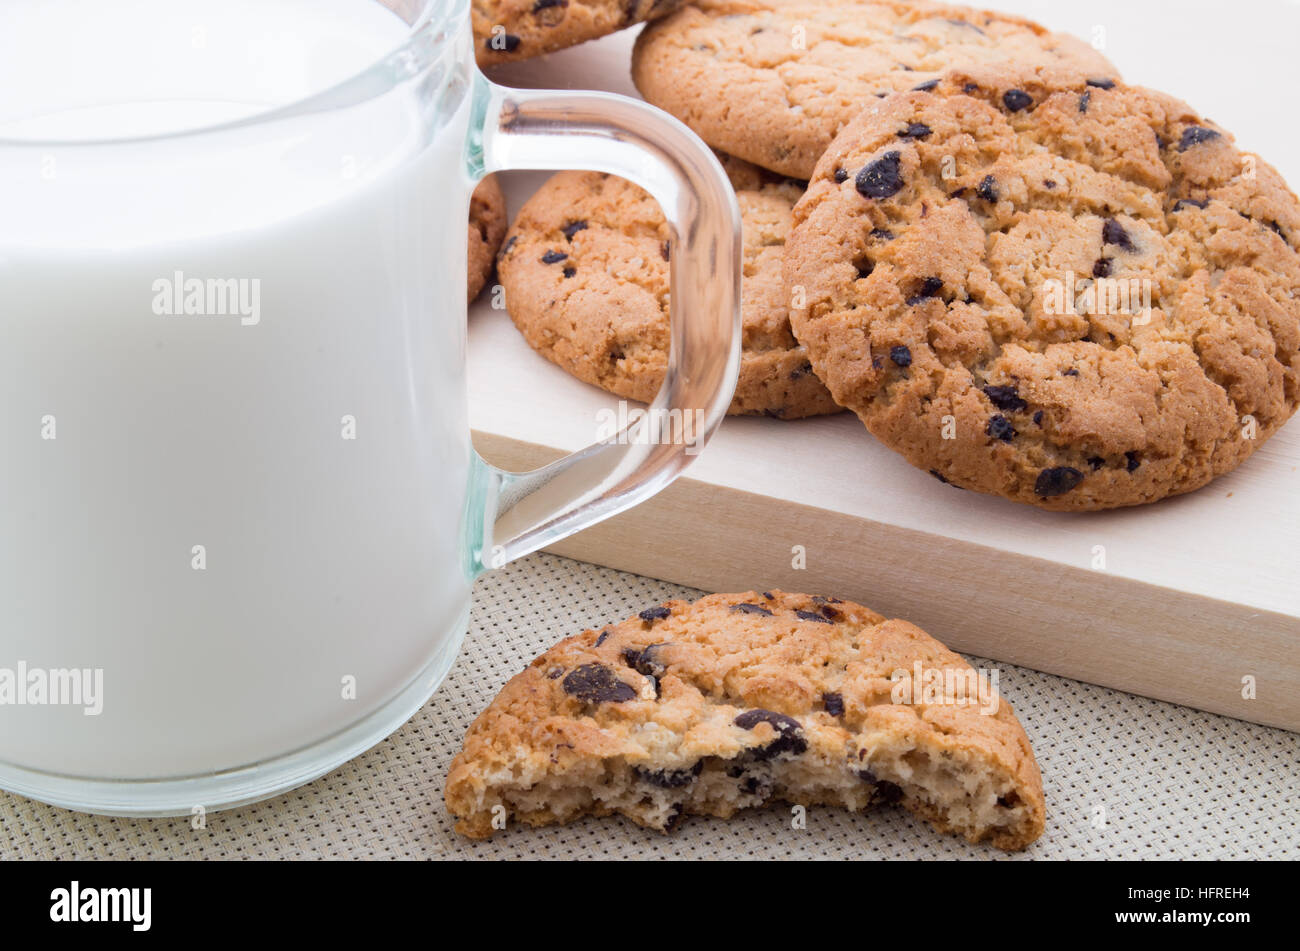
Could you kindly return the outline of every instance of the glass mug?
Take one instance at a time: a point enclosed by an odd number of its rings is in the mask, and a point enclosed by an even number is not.
[[[308,782],[375,744],[415,714],[446,675],[465,632],[474,577],[638,503],[673,481],[720,422],[733,394],[739,359],[739,217],[734,195],[713,155],[684,126],[641,102],[594,92],[515,91],[490,84],[474,67],[468,0],[127,0],[8,0],[0,9],[0,429],[0,788],[62,806],[104,814],[163,815],[249,803]],[[627,432],[527,475],[490,467],[470,447],[465,374],[466,215],[473,183],[497,169],[577,167],[631,178],[659,200],[672,227],[672,344],[668,372],[654,410],[681,409],[704,421],[697,439],[647,441]]]

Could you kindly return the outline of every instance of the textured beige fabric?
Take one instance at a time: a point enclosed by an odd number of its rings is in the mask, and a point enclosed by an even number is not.
[[[207,828],[193,831],[189,819],[127,820],[80,815],[0,793],[0,858],[429,858],[874,858],[1007,859],[1002,853],[936,834],[898,809],[857,816],[826,808],[810,810],[805,829],[792,829],[790,810],[778,806],[725,821],[691,818],[673,836],[661,836],[614,817],[545,830],[511,828],[488,842],[472,843],[455,835],[440,798],[446,770],[466,727],[506,680],[537,653],[570,633],[631,614],[670,597],[692,597],[687,589],[550,556],[535,556],[482,579],[476,589],[469,638],[449,678],[421,713],[380,746],[313,784],[268,802],[207,817]],[[1046,835],[1026,852],[1010,858],[1300,858],[1300,735],[1270,729],[1004,665],[999,684],[1030,735],[1042,770],[1048,810]],[[972,657],[976,667],[995,666]]]

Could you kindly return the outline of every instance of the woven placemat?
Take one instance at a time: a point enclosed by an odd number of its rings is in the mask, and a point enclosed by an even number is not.
[[[457,837],[440,798],[446,770],[470,721],[529,659],[564,636],[623,617],[671,597],[695,597],[689,589],[547,555],[537,555],[482,578],[476,587],[469,636],[452,672],[433,700],[395,735],[352,762],[306,787],[264,803],[208,816],[205,829],[194,830],[188,819],[132,820],[80,815],[0,792],[0,857],[153,859],[320,858],[832,858],[1004,858],[1001,853],[938,834],[895,808],[857,816],[825,807],[809,810],[805,828],[795,829],[788,808],[774,807],[723,820],[690,818],[670,837],[646,831],[618,817],[541,830],[513,826],[486,843]],[[1042,770],[1048,806],[1047,833],[1021,858],[1300,858],[1300,736],[1001,664],[1001,688],[1030,735]],[[991,663],[968,657],[979,668]]]

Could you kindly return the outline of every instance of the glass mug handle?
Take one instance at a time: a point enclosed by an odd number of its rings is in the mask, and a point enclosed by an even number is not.
[[[588,91],[519,90],[494,85],[481,76],[477,76],[468,155],[472,177],[509,169],[566,170],[576,168],[613,174],[634,182],[657,200],[671,229],[670,353],[664,382],[649,411],[618,434],[532,472],[516,474],[497,469],[475,454],[474,509],[483,511],[482,521],[470,525],[468,553],[473,576],[532,552],[649,499],[682,473],[719,427],[734,395],[740,360],[740,216],[735,194],[714,154],[680,122],[643,102],[612,94]]]

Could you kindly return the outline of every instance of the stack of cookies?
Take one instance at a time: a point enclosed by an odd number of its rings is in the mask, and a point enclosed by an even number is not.
[[[631,75],[645,98],[685,122],[714,148],[736,191],[743,221],[743,361],[732,412],[791,420],[851,409],[878,440],[942,482],[1053,510],[1096,510],[1144,503],[1197,489],[1237,466],[1294,414],[1300,394],[1300,202],[1270,165],[1237,149],[1228,133],[1173,97],[1123,83],[1114,67],[1091,47],[1018,18],[952,6],[872,0],[699,0],[691,5],[629,0],[617,12],[592,1],[550,0],[520,7],[507,31],[479,28],[484,60],[522,56],[650,18],[635,46]],[[1006,849],[1025,848],[1045,827],[1041,779],[1027,737],[1008,705],[980,710],[908,691],[937,672],[961,682],[976,676],[965,662],[915,627],[837,598],[754,591],[654,606],[625,621],[575,635],[534,660],[473,724],[449,775],[444,796],[462,834],[484,838],[511,821],[540,825],[611,813],[668,832],[687,815],[725,816],[774,801],[861,809],[894,802],[943,830]],[[604,174],[569,172],[554,176],[518,213],[497,259],[508,310],[530,346],[576,377],[631,400],[653,400],[667,369],[671,235],[657,205],[635,185]]]
[[[633,50],[632,77],[646,99],[684,121],[718,152],[740,199],[744,228],[743,363],[732,412],[791,420],[851,409],[878,440],[942,482],[1051,509],[1094,510],[1145,503],[1197,489],[1240,464],[1294,414],[1300,392],[1300,202],[1270,165],[1237,149],[1228,133],[1171,96],[1126,85],[1111,64],[1089,45],[1016,17],[952,6],[879,0],[725,0],[620,4],[621,17],[574,2],[531,6],[510,50],[492,50],[490,29],[480,31],[481,58],[529,55],[650,18]],[[506,237],[497,264],[508,310],[530,345],[575,376],[631,400],[651,400],[667,366],[670,233],[655,203],[629,182],[588,172],[553,177],[524,207]]]

